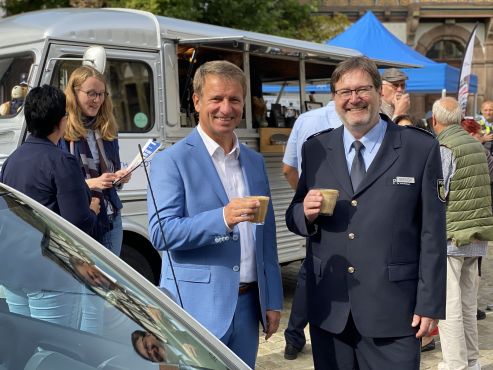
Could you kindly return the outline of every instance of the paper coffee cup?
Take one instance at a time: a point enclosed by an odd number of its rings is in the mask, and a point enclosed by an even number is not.
[[[254,214],[254,218],[251,222],[255,224],[261,225],[264,224],[265,218],[267,213],[269,201],[270,198],[267,196],[247,196],[249,197],[245,197],[245,199],[251,199],[258,200],[260,204],[255,213]]]
[[[315,189],[321,192],[323,197],[323,200],[320,213],[322,215],[332,215],[338,198],[339,196],[339,191],[334,189]]]

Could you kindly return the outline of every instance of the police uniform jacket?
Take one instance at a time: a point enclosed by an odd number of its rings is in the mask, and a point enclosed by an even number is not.
[[[442,173],[438,141],[430,135],[415,128],[400,127],[389,121],[382,144],[357,191],[353,192],[345,157],[343,142],[343,127],[319,134],[306,142],[302,150],[302,172],[294,198],[286,213],[287,226],[293,233],[308,237],[306,265],[307,275],[307,306],[309,323],[333,333],[342,333],[351,311],[358,332],[367,337],[396,337],[416,334],[411,324],[414,314],[435,318],[444,318],[445,309],[446,254],[445,209],[436,192]],[[308,191],[313,188],[330,188],[339,190],[340,195],[332,216],[320,216],[310,225],[304,217],[303,201]]]

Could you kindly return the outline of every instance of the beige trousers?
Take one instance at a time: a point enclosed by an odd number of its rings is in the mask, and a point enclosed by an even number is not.
[[[468,367],[475,368],[478,361],[479,355],[477,320],[476,316],[477,312],[477,295],[479,282],[478,273],[478,257],[461,257],[447,256],[447,267],[446,320],[439,321],[439,332],[442,352],[443,362],[439,364],[438,369],[451,370],[467,370]]]

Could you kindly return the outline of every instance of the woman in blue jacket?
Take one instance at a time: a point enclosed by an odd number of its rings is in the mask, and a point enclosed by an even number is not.
[[[98,240],[116,255],[120,255],[123,236],[121,213],[122,204],[119,198],[114,183],[117,179],[121,185],[130,180],[130,176],[121,166],[117,136],[118,128],[113,112],[113,106],[111,98],[108,93],[106,80],[100,72],[90,66],[81,66],[72,72],[66,88],[68,118],[64,144],[67,150],[77,158],[93,195],[101,199],[101,211],[98,217]]]

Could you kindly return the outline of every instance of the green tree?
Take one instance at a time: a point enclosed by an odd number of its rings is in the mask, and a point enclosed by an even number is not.
[[[322,42],[334,36],[345,29],[349,22],[346,16],[340,14],[333,17],[315,15],[321,0],[309,0],[305,1],[291,0],[147,0],[5,0],[4,7],[8,15],[39,9],[62,7],[118,7],[145,10],[155,14],[228,27],[318,42]]]
[[[68,0],[5,0],[2,6],[6,13],[6,15],[12,15],[35,10],[52,8],[67,7],[70,5]]]
[[[317,42],[324,42],[343,32],[351,24],[347,17],[344,14],[338,13],[332,17],[317,15],[312,16],[298,29],[297,38]]]
[[[344,30],[349,24],[347,17],[341,14],[331,17],[316,15],[311,15],[318,10],[320,0],[310,0],[302,3],[298,0],[162,0],[109,0],[108,4],[112,6],[146,10],[156,14],[162,15],[222,26],[318,42],[326,41]]]

